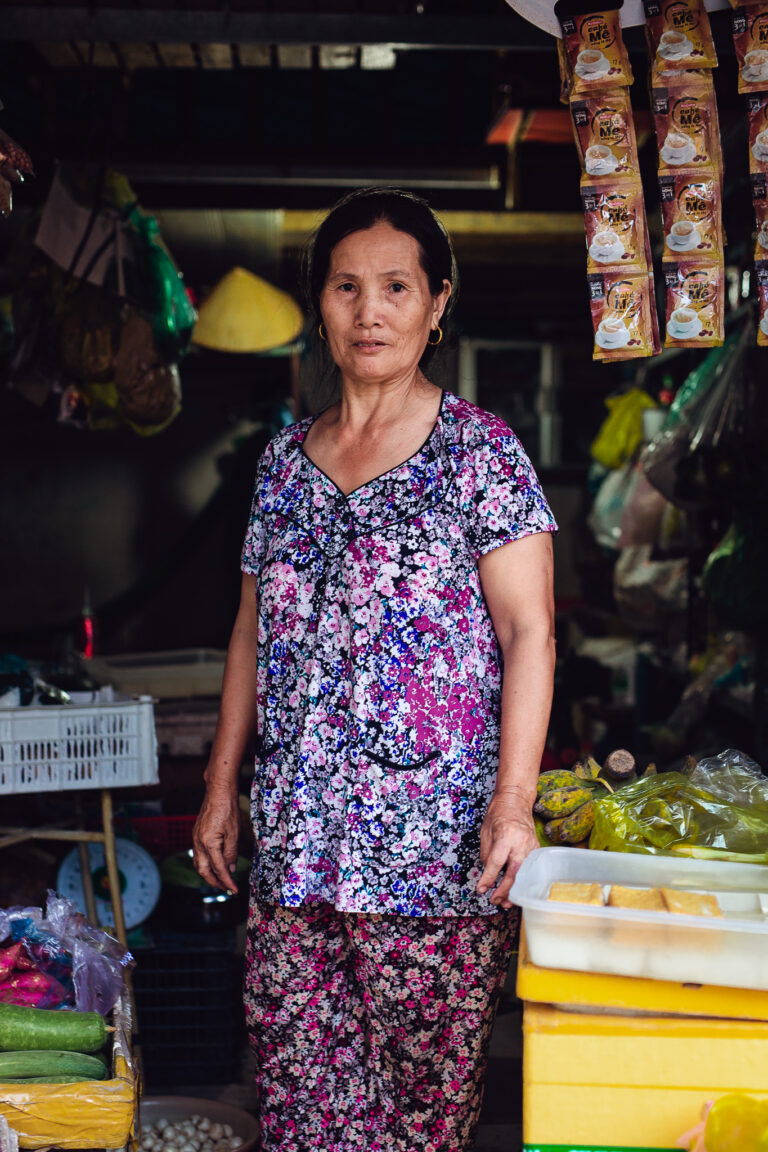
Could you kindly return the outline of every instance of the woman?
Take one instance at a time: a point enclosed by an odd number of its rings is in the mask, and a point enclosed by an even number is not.
[[[424,201],[398,191],[363,189],[334,207],[312,242],[306,269],[308,293],[322,347],[338,370],[341,399],[326,410],[279,433],[259,461],[251,520],[243,552],[242,599],[228,652],[220,717],[206,780],[208,792],[195,829],[195,864],[206,881],[231,890],[238,828],[236,776],[251,732],[258,731],[252,811],[256,842],[246,960],[245,1012],[255,1054],[264,1152],[341,1152],[348,1149],[452,1152],[470,1147],[478,1117],[488,1039],[516,925],[508,893],[517,868],[536,842],[531,811],[550,709],[554,662],[551,535],[555,525],[530,464],[515,437],[499,419],[429,383],[421,368],[456,292],[456,268],[448,236]]]

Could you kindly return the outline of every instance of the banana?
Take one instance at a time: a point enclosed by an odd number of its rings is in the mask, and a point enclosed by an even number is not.
[[[583,786],[551,789],[543,793],[536,802],[533,809],[535,815],[549,819],[565,817],[569,815],[592,798],[592,790]]]
[[[594,802],[591,798],[572,813],[565,817],[551,821],[544,826],[544,831],[548,839],[554,844],[577,844],[584,840],[590,833],[594,822]]]
[[[548,792],[555,789],[581,786],[583,782],[573,771],[562,769],[553,769],[540,774],[537,785],[537,795],[541,796],[544,792]]]
[[[590,756],[585,759],[577,762],[574,768],[575,774],[582,780],[592,780],[597,778],[601,770],[600,766],[595,759]]]

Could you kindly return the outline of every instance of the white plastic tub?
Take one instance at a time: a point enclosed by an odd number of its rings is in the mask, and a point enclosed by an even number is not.
[[[603,852],[572,848],[549,847],[536,849],[521,865],[509,897],[522,907],[530,959],[536,966],[666,980],[768,990],[768,866],[636,854]],[[610,885],[667,887],[715,894],[723,914],[721,918],[562,903],[547,899],[552,881],[601,883],[606,898]]]

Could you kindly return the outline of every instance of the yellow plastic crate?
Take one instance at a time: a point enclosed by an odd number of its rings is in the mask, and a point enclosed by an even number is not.
[[[699,1120],[703,1103],[733,1091],[768,1100],[768,1022],[651,1015],[637,1016],[575,1012],[535,1003],[524,1004],[523,1084],[523,1148],[529,1152],[680,1152],[675,1140]]]
[[[112,1076],[109,1080],[66,1084],[12,1086],[0,1083],[0,1113],[18,1136],[21,1149],[36,1149],[53,1146],[63,1149],[120,1149],[126,1146],[133,1133],[138,1106],[139,1086],[130,1046],[131,1024],[128,995],[124,992],[113,1012]]]

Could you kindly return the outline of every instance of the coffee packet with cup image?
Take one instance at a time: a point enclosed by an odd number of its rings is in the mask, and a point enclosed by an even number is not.
[[[593,359],[601,361],[620,361],[654,355],[654,346],[652,316],[651,279],[646,271],[626,271],[622,269],[588,274],[590,304],[594,334]]]
[[[626,177],[640,178],[635,130],[629,95],[625,88],[595,93],[589,96],[571,100],[570,107],[577,147],[584,174],[595,182],[609,180],[613,183],[617,178]]]
[[[598,88],[628,87],[634,80],[621,29],[619,9],[591,11],[580,15],[559,15],[555,8],[562,31],[562,42],[565,52],[570,95],[574,95],[591,92]]]
[[[702,0],[642,0],[646,18],[646,32],[652,63],[664,71],[704,68],[710,69],[717,66],[717,57],[708,15]]]
[[[756,228],[754,258],[755,262],[768,260],[768,179],[765,174],[753,174],[751,178],[754,215]]]
[[[724,269],[721,261],[690,260],[663,265],[666,294],[666,330],[664,344],[666,348],[675,347],[700,348],[722,345],[724,336]]]
[[[662,261],[677,262],[683,253],[689,253],[697,259],[700,255],[722,258],[723,250],[721,190],[719,179],[714,172],[685,170],[670,174],[659,175],[659,183],[664,239]]]
[[[755,270],[757,286],[758,310],[757,335],[757,345],[763,347],[768,347],[768,260],[762,259],[755,262]]]
[[[626,180],[603,186],[593,184],[589,177],[582,177],[581,196],[585,221],[588,273],[611,268],[646,268],[645,243],[645,217],[642,187],[638,181]]]
[[[749,156],[750,174],[768,174],[768,93],[749,93],[746,98],[748,122]]]
[[[731,25],[738,70],[738,93],[756,93],[768,89],[768,5],[762,3],[736,7],[731,14]]]
[[[692,77],[682,73],[675,77],[671,77],[664,86],[651,87],[651,100],[659,152],[659,173],[672,173],[684,169],[706,169],[722,174],[722,156],[716,98],[711,75],[706,73]]]

